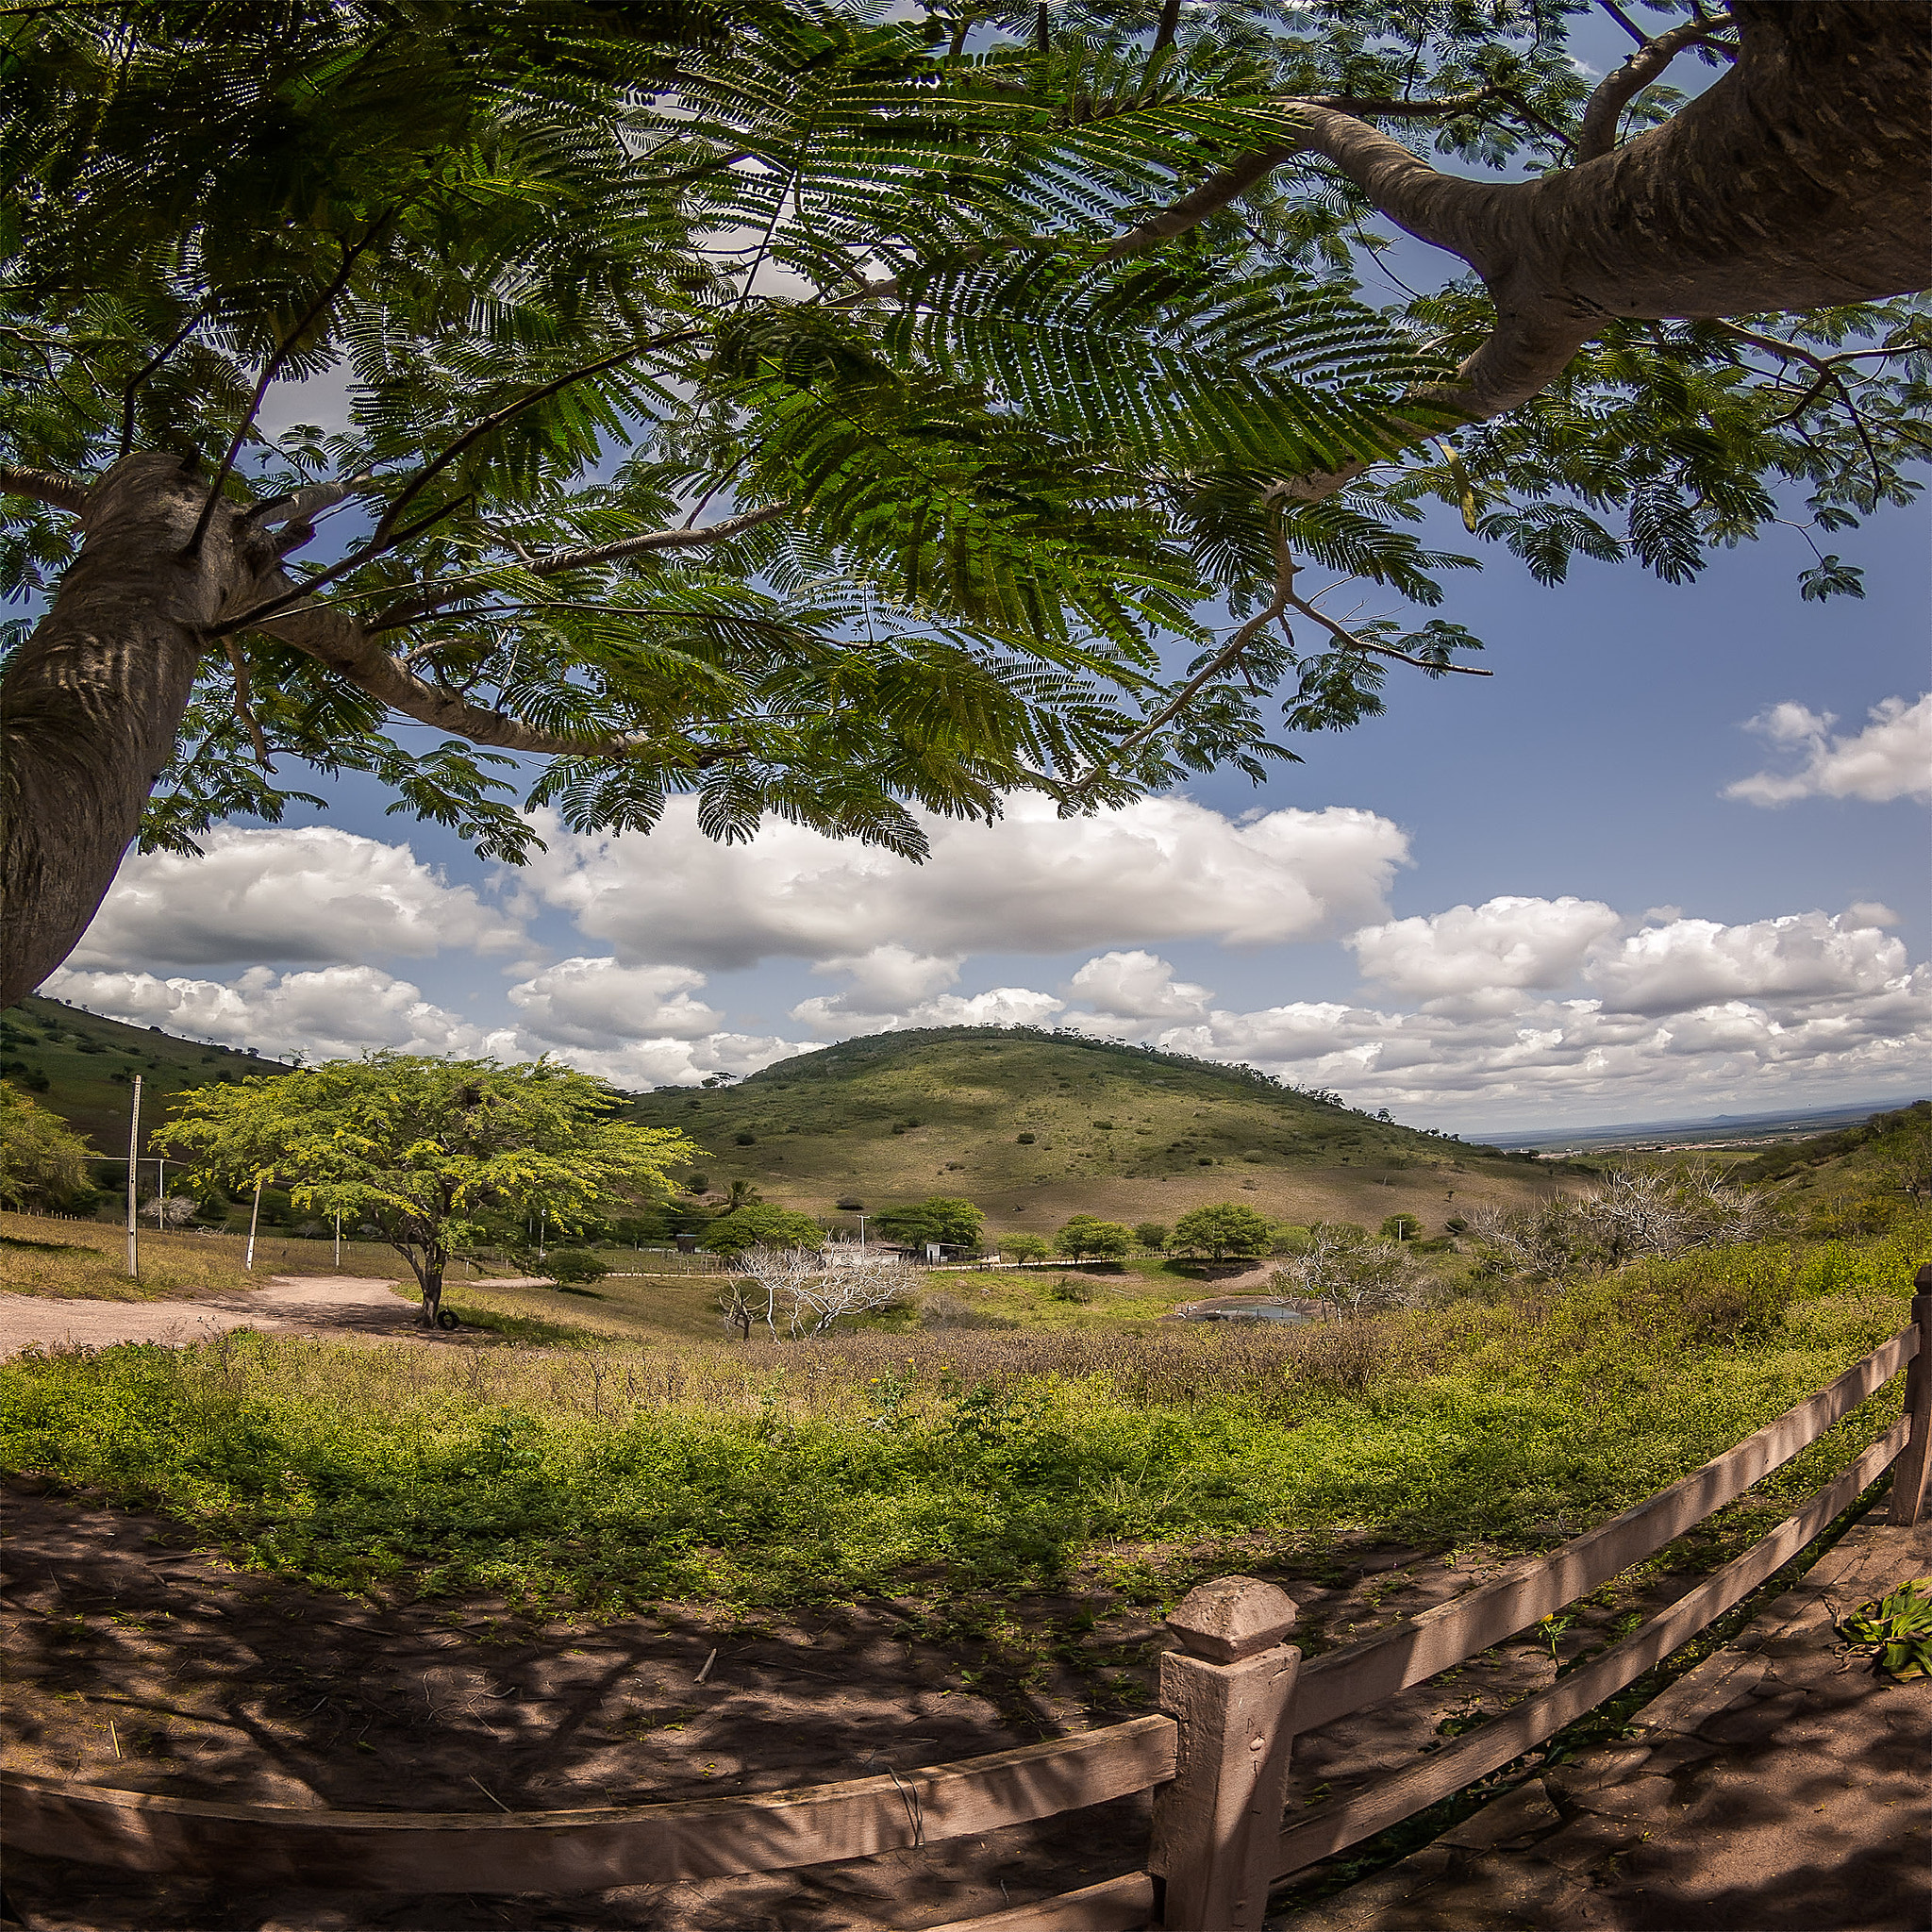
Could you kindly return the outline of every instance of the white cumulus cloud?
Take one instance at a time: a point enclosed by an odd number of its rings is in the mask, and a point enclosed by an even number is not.
[[[1508,990],[1559,988],[1574,978],[1591,946],[1624,924],[1619,914],[1600,902],[1571,897],[1497,896],[1475,908],[1464,903],[1441,913],[1364,927],[1343,941],[1355,952],[1364,977],[1397,994],[1424,1000]]]
[[[1067,988],[1068,994],[1098,1014],[1129,1021],[1185,1021],[1203,1013],[1210,996],[1207,987],[1174,980],[1172,964],[1144,950],[1108,953],[1089,960],[1072,976]]]
[[[1751,719],[1747,726],[1781,748],[1804,754],[1801,766],[1787,772],[1760,771],[1725,788],[1724,795],[1767,808],[1815,795],[1882,802],[1907,797],[1932,800],[1932,693],[1909,703],[1903,697],[1889,697],[1871,709],[1866,729],[1852,735],[1832,734],[1835,717],[1786,701]]]
[[[326,826],[214,829],[199,858],[167,853],[129,856],[70,961],[72,967],[141,972],[156,966],[198,966],[261,961],[362,963],[373,956],[426,957],[447,948],[491,953],[513,949],[523,941],[519,924],[482,902],[470,886],[452,886],[403,844],[390,844]]]
[[[1583,975],[1612,1009],[1647,1013],[1673,1012],[1737,999],[1815,997],[1874,992],[1905,974],[1907,961],[1904,943],[1874,926],[1813,912],[1732,925],[1688,918],[1646,928],[1595,953]]]
[[[1058,820],[1046,801],[1022,796],[991,826],[930,820],[931,858],[922,866],[785,824],[770,824],[745,846],[719,847],[697,831],[695,806],[680,801],[651,835],[574,836],[544,820],[549,850],[529,868],[530,886],[546,901],[569,911],[585,936],[611,942],[624,960],[737,968],[774,956],[851,960],[892,945],[924,960],[980,952],[1052,952],[1152,939],[1208,936],[1233,944],[1274,943],[1336,935],[1381,916],[1393,870],[1407,860],[1407,837],[1392,822],[1363,809],[1278,810],[1242,824],[1182,797],[1148,799],[1087,819]]]
[[[608,956],[597,958],[575,957],[555,963],[510,989],[507,997],[522,1017],[522,1033],[546,1044],[608,1050],[644,1040],[695,1040],[719,1031],[724,1015],[691,997],[692,991],[706,984],[704,975],[691,969],[673,966],[625,967]]]

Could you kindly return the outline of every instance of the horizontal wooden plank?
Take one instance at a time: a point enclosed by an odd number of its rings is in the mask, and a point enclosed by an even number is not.
[[[928,1928],[926,1932],[1140,1932],[1153,1924],[1156,1890],[1151,1874],[1141,1872],[1125,1874],[1078,1890],[984,1916]]]
[[[1274,1876],[1278,1880],[1393,1824],[1508,1763],[1630,1684],[1740,1601],[1819,1534],[1901,1453],[1908,1431],[1902,1420],[1825,1488],[1764,1538],[1612,1649],[1409,1770],[1341,1803],[1331,1805],[1284,1830]]]
[[[1108,1801],[1168,1780],[1174,1775],[1177,1731],[1173,1720],[1156,1714],[1091,1732],[960,1761],[849,1781],[727,1798],[650,1806],[506,1814],[366,1812],[215,1804],[8,1774],[0,1779],[11,1848],[132,1870],[210,1874],[240,1887],[287,1883],[391,1892],[575,1892],[781,1869],[860,1857],[983,1832]]]
[[[1386,1636],[1305,1662],[1291,1716],[1297,1733],[1312,1730],[1435,1676],[1564,1606],[1674,1540],[1791,1457],[1868,1398],[1917,1353],[1920,1330],[1912,1324],[1900,1332],[1822,1390],[1684,1478],[1549,1554],[1513,1566],[1491,1582],[1420,1615]]]

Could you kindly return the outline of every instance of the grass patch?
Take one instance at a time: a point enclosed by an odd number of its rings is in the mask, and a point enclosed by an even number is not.
[[[1307,1549],[1340,1528],[1414,1541],[1534,1543],[1571,1535],[1673,1480],[1823,1383],[1901,1324],[1913,1253],[1897,1236],[1832,1260],[1772,1246],[1734,1250],[1551,1292],[1283,1332],[1102,1327],[859,1336],[820,1343],[448,1351],[243,1334],[186,1351],[142,1346],[25,1357],[0,1373],[0,1466],[169,1508],[250,1562],[340,1589],[491,1590],[525,1605],[614,1611],[672,1597],[787,1605],[903,1589],[1041,1591],[1084,1573],[1154,1601],[1241,1556]],[[1863,1407],[1761,1489],[1780,1502],[1814,1490],[1897,1414],[1896,1389]],[[601,1307],[571,1303],[571,1326],[611,1319]]]
[[[265,1286],[267,1274],[247,1273],[240,1266],[240,1254],[208,1237],[141,1235],[141,1274],[138,1280],[125,1274],[125,1231],[92,1223],[0,1213],[0,1291],[53,1298],[132,1302],[196,1297],[213,1291],[242,1291]]]

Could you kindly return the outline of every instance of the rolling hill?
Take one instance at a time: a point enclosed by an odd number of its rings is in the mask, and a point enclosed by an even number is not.
[[[1552,1165],[1383,1122],[1241,1069],[1070,1035],[1023,1028],[958,1027],[868,1036],[785,1060],[731,1087],[660,1090],[633,1103],[641,1123],[684,1128],[707,1153],[693,1172],[717,1193],[742,1178],[772,1201],[836,1220],[841,1202],[860,1201],[867,1210],[940,1192],[974,1199],[996,1231],[1049,1231],[1074,1211],[1170,1224],[1204,1202],[1237,1198],[1283,1220],[1354,1219],[1374,1226],[1397,1210],[1417,1215],[1431,1232],[1476,1204],[1518,1202],[1552,1187]]]
[[[147,1131],[162,1123],[167,1098],[186,1088],[288,1070],[282,1063],[250,1053],[182,1040],[155,1028],[139,1027],[89,1013],[53,999],[35,995],[0,1012],[0,1074],[89,1139],[104,1154],[125,1161],[131,1081],[136,1073],[143,1077],[143,1154]]]

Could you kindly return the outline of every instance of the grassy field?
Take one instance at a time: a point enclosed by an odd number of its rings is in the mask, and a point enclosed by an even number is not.
[[[1547,1541],[1574,1532],[1671,1480],[1817,1386],[1902,1322],[1912,1270],[1932,1245],[1923,1216],[1878,1241],[1724,1250],[1549,1291],[1271,1334],[1128,1325],[866,1335],[824,1343],[455,1350],[241,1335],[188,1350],[128,1347],[17,1361],[0,1372],[0,1467],[173,1510],[240,1558],[348,1590],[491,1591],[523,1605],[615,1611],[671,1597],[794,1605],[881,1591],[1054,1590],[1078,1574],[1153,1601],[1229,1562],[1318,1547],[1340,1529],[1432,1543]],[[1781,1497],[1812,1487],[1896,1413],[1896,1393],[1859,1411],[1770,1486]]]
[[[1049,1233],[1075,1211],[1171,1224],[1194,1206],[1233,1197],[1286,1221],[1353,1220],[1374,1226],[1394,1212],[1414,1213],[1433,1234],[1447,1218],[1484,1205],[1515,1206],[1559,1184],[1550,1165],[1490,1153],[1324,1104],[1241,1073],[1127,1047],[1019,1029],[957,1028],[876,1036],[786,1060],[726,1090],[659,1091],[634,1102],[636,1116],[651,1124],[682,1126],[707,1152],[699,1167],[715,1191],[742,1177],[774,1201],[835,1219],[840,1197],[858,1197],[871,1209],[937,1192],[968,1196],[986,1211],[991,1231]]]

